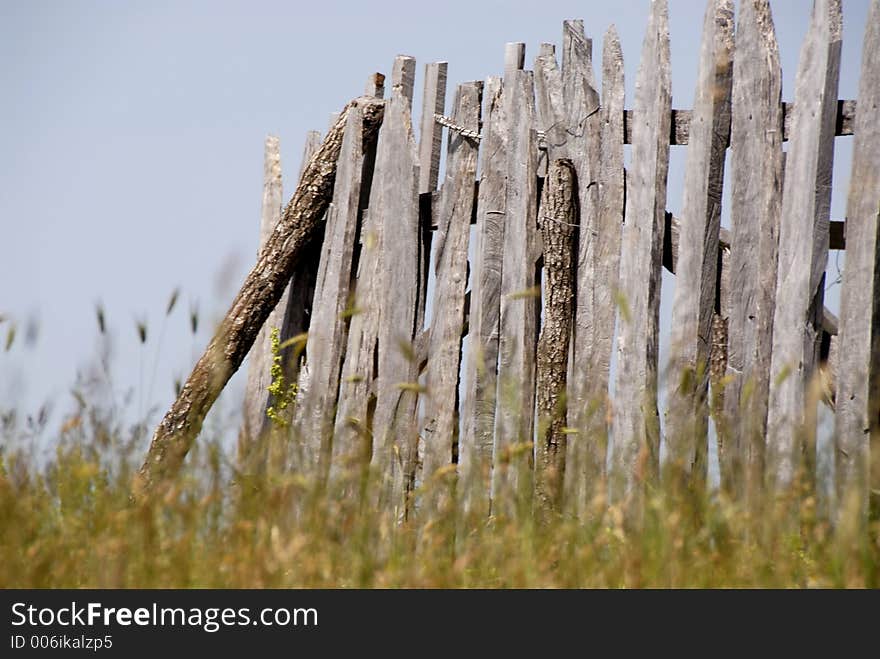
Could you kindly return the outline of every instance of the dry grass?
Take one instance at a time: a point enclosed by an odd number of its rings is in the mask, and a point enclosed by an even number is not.
[[[636,522],[626,522],[621,509],[597,500],[592,520],[581,524],[559,516],[540,523],[522,509],[515,519],[460,520],[453,506],[431,520],[410,520],[400,525],[354,497],[316,491],[304,477],[292,474],[247,478],[235,475],[216,443],[204,443],[191,455],[185,475],[163,499],[148,505],[133,504],[128,496],[137,451],[102,436],[98,423],[86,422],[67,429],[59,439],[53,459],[41,465],[20,448],[3,452],[0,472],[0,587],[711,587],[873,587],[880,586],[878,528],[866,535],[831,525],[819,515],[813,498],[797,496],[797,505],[766,505],[763,515],[751,515],[713,494],[648,494]]]

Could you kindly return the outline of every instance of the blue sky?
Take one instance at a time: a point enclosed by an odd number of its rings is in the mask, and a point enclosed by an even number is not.
[[[102,300],[114,346],[113,383],[119,397],[135,386],[147,400],[132,399],[130,415],[154,406],[153,423],[172,400],[174,377],[185,378],[254,260],[258,237],[264,135],[272,133],[281,137],[286,199],[292,192],[305,132],[325,129],[331,113],[362,91],[369,72],[389,72],[395,54],[417,57],[416,99],[420,97],[422,65],[437,60],[449,61],[449,101],[457,83],[502,72],[504,42],[526,41],[529,69],[540,42],[559,42],[563,19],[583,18],[598,60],[602,35],[611,22],[619,29],[625,59],[627,102],[629,108],[650,0],[555,2],[329,2],[179,2],[0,0],[0,313],[10,319],[0,326],[0,338],[15,321],[19,337],[9,352],[0,351],[0,407],[34,411],[47,400],[54,404],[50,425],[56,427],[74,404],[68,392],[78,370],[94,362],[99,348],[94,304]],[[704,0],[670,0],[674,106],[688,108],[693,95]],[[784,73],[784,98],[790,101],[800,44],[809,22],[810,0],[776,0],[772,2]],[[843,62],[839,98],[855,98],[868,0],[845,0]],[[833,217],[843,218],[852,138],[837,139]],[[673,146],[667,208],[680,210],[685,149]],[[182,290],[179,304],[160,331],[169,295],[177,286]],[[229,413],[237,407],[243,378],[237,377],[223,407]],[[197,302],[202,320],[197,336],[190,334],[188,311]],[[147,321],[147,347],[138,344],[135,319]],[[38,330],[33,343],[23,341],[28,325]],[[668,313],[671,291],[664,286],[664,313]]]

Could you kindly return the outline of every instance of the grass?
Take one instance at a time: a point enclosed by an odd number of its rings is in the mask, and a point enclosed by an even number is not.
[[[313,488],[301,474],[269,474],[248,479],[234,473],[217,442],[198,443],[182,478],[159,501],[137,505],[130,501],[130,482],[139,452],[124,441],[109,442],[94,419],[62,433],[52,459],[39,466],[24,449],[4,450],[0,467],[0,587],[144,587],[151,588],[214,587],[874,587],[880,585],[878,528],[866,535],[831,526],[810,497],[800,499],[795,516],[788,505],[773,506],[756,518],[716,494],[647,494],[637,522],[628,522],[621,508],[597,500],[591,520],[580,523],[559,515],[539,522],[525,512],[510,519],[460,519],[453,505],[429,520],[410,520],[400,524],[354,497]]]
[[[159,500],[136,503],[131,498],[132,478],[146,451],[147,429],[142,422],[128,428],[119,419],[125,415],[108,386],[109,369],[103,357],[97,377],[76,384],[77,410],[52,430],[45,414],[25,421],[12,410],[0,410],[0,587],[7,588],[369,587],[606,588],[645,587],[880,587],[880,524],[830,523],[825,502],[806,486],[793,488],[789,500],[762,501],[748,510],[714,490],[640,488],[639,502],[610,505],[599,492],[583,521],[559,514],[533,514],[528,499],[495,506],[511,516],[481,517],[463,514],[454,497],[454,470],[445,470],[414,495],[418,501],[442,501],[435,513],[418,512],[401,523],[365,497],[360,470],[342,475],[320,488],[305,474],[281,470],[256,470],[256,474],[241,474],[236,467],[248,461],[226,454],[223,424],[208,424],[188,457],[183,474]],[[453,496],[431,497],[433,487],[452,488]],[[279,456],[292,448],[262,447],[263,454]],[[191,311],[189,320],[195,333],[198,312]],[[98,325],[103,335],[103,310],[98,307]],[[286,432],[276,423],[275,443]],[[513,459],[528,460],[525,450]]]

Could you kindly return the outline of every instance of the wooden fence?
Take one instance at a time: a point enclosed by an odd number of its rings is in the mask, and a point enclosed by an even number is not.
[[[560,65],[554,45],[544,44],[528,71],[523,43],[506,44],[503,76],[460,84],[446,110],[447,63],[425,66],[419,141],[412,130],[415,60],[401,55],[394,62],[378,143],[362,144],[359,111],[349,113],[322,241],[315,244],[313,260],[301,266],[251,354],[245,413],[247,438],[265,431],[271,356],[267,328],[279,327],[282,341],[308,332],[305,348],[284,365],[298,389],[290,432],[298,467],[332,478],[343,470],[372,467],[371,501],[404,515],[412,488],[434,481],[426,507],[454,499],[470,512],[486,513],[525,492],[543,504],[583,515],[598,493],[621,499],[660,478],[661,412],[670,476],[696,485],[707,479],[710,414],[717,428],[722,488],[739,499],[815,473],[816,405],[823,399],[835,412],[836,486],[867,501],[870,485],[880,487],[880,445],[875,444],[880,416],[880,223],[880,0],[869,5],[858,101],[837,100],[841,53],[840,0],[816,0],[791,103],[782,103],[779,57],[768,0],[743,0],[735,25],[732,0],[710,0],[705,17],[694,106],[690,111],[672,109],[667,1],[653,0],[631,110],[624,105],[623,53],[613,26],[603,41],[601,90],[593,75],[592,44],[579,20],[564,22]],[[834,139],[855,136],[846,222],[830,220]],[[267,139],[262,231],[264,240],[280,215],[281,185],[278,139]],[[668,365],[658,363],[661,274],[664,267],[676,275]],[[824,308],[827,251],[846,248],[840,320]],[[667,176],[670,147],[688,146],[680,218],[667,213]],[[723,184],[731,185],[730,230],[720,227]],[[375,73],[366,94],[383,98],[385,78]],[[659,378],[666,378],[667,410],[658,409]],[[304,163],[321,139],[309,133]],[[445,168],[440,170],[443,130],[447,132]],[[630,166],[624,170],[624,144],[631,144]]]

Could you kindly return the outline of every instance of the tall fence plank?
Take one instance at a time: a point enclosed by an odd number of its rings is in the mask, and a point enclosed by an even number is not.
[[[435,120],[434,114],[444,114],[447,80],[447,62],[426,63],[419,140],[419,194],[432,194],[437,188],[441,157],[442,137],[442,127]],[[428,274],[430,266],[432,234],[431,225],[436,222],[436,218],[426,216],[420,218],[420,237],[418,297],[416,307],[416,332],[420,331],[424,325],[425,320]]]
[[[848,247],[841,294],[839,361],[837,368],[836,469],[838,500],[843,507],[855,503],[865,512],[869,501],[868,492],[874,492],[874,509],[880,492],[880,444],[878,430],[880,415],[880,57],[880,0],[872,0],[866,25],[855,127],[855,141],[847,213],[847,233]]]
[[[419,161],[420,166],[419,183],[419,193],[431,192],[437,188],[441,156],[442,142],[442,127],[435,122],[434,114],[443,114],[445,110],[445,102],[448,62],[426,63],[421,119],[420,124]]]
[[[657,372],[659,332],[659,309],[667,176],[669,157],[669,131],[671,119],[671,94],[668,8],[665,0],[654,0],[637,77],[634,110],[639,119],[634,126],[631,169],[629,173],[620,265],[621,321],[619,328],[612,448],[613,471],[611,480],[612,496],[619,500],[633,491],[637,481],[656,479],[659,469],[659,418],[657,406]]]
[[[686,163],[680,231],[680,246],[670,333],[671,354],[667,387],[669,404],[666,421],[666,437],[672,467],[691,477],[694,482],[705,484],[708,473],[708,410],[709,360],[713,315],[715,307],[718,248],[725,155],[730,132],[733,43],[733,0],[709,0],[704,21],[697,85],[694,98]]]
[[[569,106],[570,120],[578,118],[578,131],[584,134],[576,151],[586,157],[574,155],[580,198],[580,246],[576,274],[577,297],[572,359],[570,363],[571,380],[568,424],[576,432],[569,436],[566,449],[565,494],[570,510],[582,519],[592,498],[604,485],[608,438],[607,420],[609,411],[608,391],[616,312],[615,296],[618,288],[621,236],[624,214],[623,126],[624,90],[623,56],[618,35],[613,26],[606,32],[603,43],[603,84],[600,113],[594,113],[599,102],[591,83],[592,75],[586,39],[567,22],[566,35],[570,41],[581,44],[581,48],[567,47],[565,53],[571,53],[565,65],[566,76],[580,62],[583,85],[582,102],[578,102],[579,95],[575,92]]]
[[[505,45],[504,60],[504,76],[505,80],[514,74],[515,71],[523,69],[525,58],[525,44],[520,42],[510,42]]]
[[[360,220],[359,237],[354,247],[353,263],[358,265],[350,287],[350,307],[345,314],[350,317],[340,378],[331,452],[330,477],[334,483],[344,482],[349,492],[354,484],[363,485],[371,459],[372,446],[371,431],[371,412],[375,402],[375,366],[378,337],[380,274],[381,265],[379,247],[381,223],[370,219],[368,207],[374,173],[377,145],[375,140],[364,149],[359,198]],[[368,79],[364,95],[383,99],[385,88],[385,76],[381,73],[373,73]]]
[[[365,209],[362,216],[361,247],[352,312],[341,376],[332,450],[331,476],[335,481],[354,472],[354,476],[365,477],[365,468],[370,464],[372,448],[371,429],[371,408],[375,402],[375,365],[379,326],[381,256],[379,248],[382,224]]]
[[[419,227],[418,183],[419,179],[418,153],[412,130],[411,113],[416,60],[410,57],[397,56],[392,76],[392,95],[386,106],[386,116],[379,134],[376,163],[370,200],[370,213],[382,223],[380,248],[383,265],[381,272],[379,341],[378,350],[378,387],[373,432],[372,466],[379,480],[378,501],[399,517],[404,515],[406,481],[413,468],[415,437],[413,425],[415,419],[417,366],[412,349],[417,300],[414,282],[418,282]]]
[[[769,466],[775,487],[787,489],[803,465],[807,478],[813,473],[815,450],[815,426],[806,420],[815,416],[810,410],[815,404],[807,390],[816,372],[821,334],[821,315],[824,297],[824,278],[829,240],[829,219],[836,109],[841,47],[841,17],[839,0],[816,0],[811,25],[802,48],[795,88],[795,106],[792,121],[792,135],[786,161],[780,227],[778,272],[771,366],[772,383],[768,416]]]
[[[502,271],[497,417],[494,449],[493,500],[500,505],[499,511],[515,501],[515,495],[528,492],[528,484],[521,482],[519,476],[530,452],[525,447],[533,442],[535,350],[539,293],[535,291],[535,269],[537,185],[537,153],[533,72],[515,70],[505,78],[504,105],[509,137],[507,164],[506,219]]]
[[[325,235],[317,277],[308,342],[309,387],[296,406],[302,410],[300,432],[305,443],[311,446],[310,455],[318,460],[319,474],[324,475],[329,465],[333,421],[339,384],[339,377],[346,339],[346,321],[344,314],[348,305],[354,247],[357,227],[363,162],[362,131],[362,113],[355,109],[347,117],[344,136],[339,157],[332,201],[327,212]]]
[[[261,330],[249,354],[249,363],[244,401],[242,441],[248,446],[257,440],[262,432],[267,421],[266,413],[269,395],[267,389],[270,383],[270,370],[272,363],[270,340],[270,328],[281,326],[280,317],[283,306],[279,305],[271,314],[267,322]],[[280,152],[280,139],[275,136],[268,136],[265,141],[264,154],[264,175],[258,255],[280,218],[283,200]],[[308,138],[302,162],[307,163],[312,151],[321,143]]]
[[[721,487],[737,498],[748,495],[752,501],[763,484],[766,421],[769,391],[773,320],[777,273],[779,222],[782,193],[782,112],[781,99],[782,73],[769,0],[750,0],[742,3],[736,37],[736,54],[734,59],[731,137],[731,219],[732,245],[730,254],[731,286],[728,333],[728,381],[724,393],[724,418],[717,428],[724,447],[720,457]]]
[[[457,434],[457,400],[468,262],[468,247],[474,199],[473,184],[476,173],[479,142],[451,129],[449,134],[445,180],[442,186],[435,251],[435,283],[432,321],[429,335],[424,402],[424,422],[421,435],[425,444],[424,459],[424,478],[431,479],[436,472],[452,463],[454,438]],[[453,119],[457,125],[475,132],[479,132],[482,82],[459,84],[456,95]],[[446,482],[435,484],[432,508],[449,501],[444,495]]]
[[[503,108],[501,78],[488,77],[484,90],[483,130],[481,142],[482,160],[477,205],[476,245],[474,263],[468,338],[469,347],[465,373],[465,389],[462,404],[463,432],[459,445],[459,489],[464,513],[484,518],[488,515],[491,477],[495,413],[502,262],[506,209],[507,156],[508,138]]]

